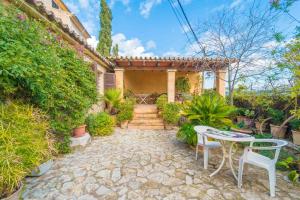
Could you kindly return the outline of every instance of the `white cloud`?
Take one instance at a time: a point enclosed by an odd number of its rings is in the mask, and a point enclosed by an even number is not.
[[[163,55],[163,57],[176,57],[180,56],[180,53],[174,50],[172,50],[165,52]]]
[[[94,34],[98,31],[96,29],[97,25],[96,27],[95,22],[93,19],[87,19],[87,20],[82,22],[83,25],[90,34]]]
[[[154,56],[154,53],[152,52],[147,51],[145,47],[143,45],[141,41],[137,38],[127,39],[125,35],[123,33],[119,33],[112,36],[113,44],[113,45],[118,44],[119,48],[119,55],[122,56]]]
[[[183,31],[182,29],[183,34],[185,31],[186,33],[190,32],[190,29],[188,25],[184,24],[182,27]]]
[[[148,18],[153,7],[160,4],[163,1],[161,0],[146,0],[140,3],[140,13],[143,17]]]
[[[69,8],[72,13],[77,14],[78,14],[80,10],[77,4],[75,4],[72,2],[67,1],[66,3],[68,8]]]
[[[87,39],[87,43],[95,49],[96,49],[99,42],[96,38],[96,36],[90,36],[92,37]]]
[[[87,9],[85,8],[89,8],[89,0],[79,0],[79,3],[81,7]]]
[[[149,40],[146,44],[146,48],[147,50],[154,49],[156,48],[156,44],[153,40]]]
[[[122,3],[124,6],[128,6],[130,2],[130,0],[111,0],[109,5],[110,5],[111,8],[118,2]]]
[[[230,8],[233,8],[239,6],[242,2],[242,0],[232,0],[234,1],[230,4]]]

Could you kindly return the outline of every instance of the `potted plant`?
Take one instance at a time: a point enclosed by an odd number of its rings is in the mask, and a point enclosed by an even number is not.
[[[272,134],[274,138],[284,138],[287,128],[287,126],[282,126],[284,127],[280,128],[281,123],[284,121],[284,112],[280,110],[270,108],[269,110],[268,108],[268,113],[271,118],[271,122],[273,122],[270,124],[271,134]]]
[[[118,111],[119,111],[116,117],[118,124],[120,124],[121,128],[127,128],[128,124],[129,121],[132,120],[133,116],[133,113],[135,101],[131,99],[125,99],[125,101],[120,103],[118,106]]]
[[[289,123],[292,129],[293,143],[297,145],[300,145],[300,120],[298,119],[294,119],[289,122]]]
[[[238,110],[237,123],[245,122],[244,123],[245,127],[249,127],[248,128],[253,126],[253,118],[255,114],[256,113],[252,110],[241,108],[239,109]]]
[[[77,127],[73,129],[72,136],[76,138],[84,136],[86,132],[86,124],[84,124],[84,117],[82,117],[84,116],[80,117],[80,119],[78,119],[76,124],[79,124],[79,126],[77,126]]]
[[[176,103],[167,103],[163,108],[162,114],[164,122],[165,128],[166,130],[170,130],[175,126],[173,125],[177,125],[180,117],[180,108],[178,104]]]
[[[106,104],[108,112],[111,114],[117,114],[117,107],[118,105],[121,101],[121,91],[117,89],[109,89],[105,91],[103,98]]]

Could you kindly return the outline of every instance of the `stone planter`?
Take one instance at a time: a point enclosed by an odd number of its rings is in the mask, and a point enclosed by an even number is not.
[[[127,120],[125,121],[120,123],[120,127],[123,129],[127,129],[128,127],[128,125],[129,121]]]
[[[239,123],[244,122],[245,126],[248,127],[252,127],[253,125],[253,119],[251,119],[245,116],[237,116],[237,122]]]
[[[300,145],[300,131],[298,131],[292,130],[293,142],[294,144],[299,145]],[[299,171],[300,169],[300,162],[298,165]]]
[[[80,137],[84,136],[86,132],[85,130],[86,126],[87,125],[82,125],[80,126],[79,126],[73,129],[73,137],[77,138]]]
[[[260,130],[261,122],[257,121],[255,123],[255,128],[258,130]],[[267,129],[267,123],[264,123],[262,127],[262,131],[265,132]]]
[[[22,192],[23,186],[22,182],[21,182],[19,187],[14,193],[7,197],[0,200],[19,200]]]
[[[35,177],[41,176],[47,172],[52,168],[53,164],[53,160],[52,159],[42,164],[32,171],[30,175],[28,176]]]
[[[270,124],[271,134],[272,134],[274,138],[284,138],[287,128],[287,126],[283,126],[281,130],[280,128],[281,127],[276,125]]]

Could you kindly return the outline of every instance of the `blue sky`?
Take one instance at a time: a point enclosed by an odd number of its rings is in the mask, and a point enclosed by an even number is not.
[[[166,56],[189,55],[191,54],[187,40],[167,0],[106,0],[112,9],[113,17],[112,25],[113,29],[113,37],[114,43],[118,43],[120,47],[120,55],[148,56]],[[224,7],[240,6],[244,0],[181,0],[181,1],[192,24],[192,26],[202,22],[207,19],[216,12]],[[64,0],[72,12],[77,16],[93,37],[90,41],[92,44],[96,44],[100,27],[99,26],[99,0]],[[283,16],[278,23],[278,27],[286,31],[291,31],[293,26],[289,17]],[[300,17],[298,10],[300,10],[300,4],[298,3],[293,6],[291,12]],[[261,0],[267,3],[270,0]]]

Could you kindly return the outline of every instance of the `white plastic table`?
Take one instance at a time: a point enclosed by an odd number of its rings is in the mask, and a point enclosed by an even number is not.
[[[222,169],[226,162],[226,159],[228,159],[231,170],[234,177],[237,181],[237,176],[234,170],[232,163],[232,151],[233,147],[236,142],[250,142],[255,139],[254,137],[246,134],[236,132],[226,131],[219,131],[209,130],[208,128],[207,132],[204,133],[207,137],[216,139],[217,140],[221,143],[222,147],[223,157],[222,156],[222,161],[220,165],[217,170],[213,172],[210,176],[211,177],[215,175]],[[230,146],[229,150],[227,153],[226,144],[230,143],[229,147]]]

